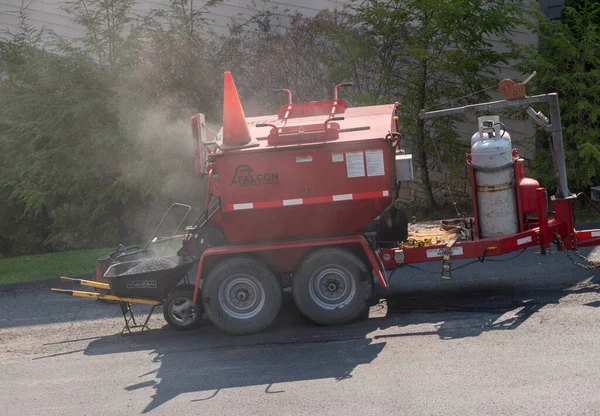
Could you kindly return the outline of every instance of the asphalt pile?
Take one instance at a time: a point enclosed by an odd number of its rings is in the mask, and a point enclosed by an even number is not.
[[[175,263],[165,258],[158,257],[146,260],[134,267],[119,275],[125,275],[129,275],[145,273],[158,270],[162,270],[171,268],[176,267]]]

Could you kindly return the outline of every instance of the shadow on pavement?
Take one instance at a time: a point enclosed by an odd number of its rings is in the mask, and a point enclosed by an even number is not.
[[[141,334],[123,336],[115,335],[93,340],[85,350],[84,355],[102,355],[138,351],[148,351],[153,356],[152,361],[161,365],[156,371],[139,375],[140,380],[148,376],[154,376],[156,380],[142,380],[124,388],[129,391],[152,387],[154,393],[143,412],[149,411],[184,393],[201,393],[190,401],[204,401],[215,397],[221,389],[251,386],[264,386],[264,394],[277,394],[285,392],[285,388],[277,387],[279,383],[332,378],[340,382],[352,377],[352,372],[358,365],[371,363],[385,347],[386,342],[375,342],[366,335],[373,330],[368,321],[344,327],[322,327],[314,325],[302,317],[291,301],[287,302],[272,328],[262,333],[246,336],[230,336],[209,324],[198,330],[183,332],[176,331],[167,326]]]
[[[167,327],[140,335],[126,336],[115,335],[92,340],[83,354],[93,356],[147,350],[159,366],[156,370],[137,376],[140,380],[126,387],[127,392],[150,387],[154,391],[142,412],[147,412],[184,393],[194,393],[192,401],[205,401],[217,396],[222,389],[252,386],[264,386],[264,394],[276,394],[286,392],[281,383],[323,379],[334,379],[340,382],[352,377],[355,369],[376,359],[386,345],[385,339],[412,336],[437,336],[442,342],[468,337],[475,337],[485,332],[515,329],[546,305],[558,303],[563,297],[576,293],[597,292],[600,287],[599,281],[591,278],[574,286],[566,286],[553,291],[518,292],[511,288],[497,287],[493,289],[467,293],[462,291],[430,293],[426,296],[394,296],[372,308],[368,319],[340,327],[326,327],[314,325],[302,317],[291,301],[286,303],[275,325],[266,332],[248,336],[236,337],[227,335],[210,325],[193,332],[178,332]],[[599,306],[597,301],[588,306]],[[155,377],[151,380],[142,380],[146,377]]]

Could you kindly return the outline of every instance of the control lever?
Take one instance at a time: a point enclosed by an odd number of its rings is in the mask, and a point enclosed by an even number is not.
[[[535,71],[521,83],[526,84],[531,80],[531,79],[537,75],[537,71]]]

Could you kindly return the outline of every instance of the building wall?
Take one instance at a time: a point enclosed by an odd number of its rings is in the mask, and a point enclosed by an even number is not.
[[[206,15],[210,29],[218,33],[227,33],[228,24],[233,20],[240,23],[246,21],[258,10],[270,10],[274,13],[292,12],[297,11],[307,16],[314,16],[319,10],[341,8],[350,3],[350,0],[266,0],[224,0],[223,2],[210,9]],[[29,4],[28,11],[31,23],[38,27],[44,27],[67,39],[74,39],[83,35],[83,30],[71,22],[68,15],[60,7],[61,0],[8,0],[0,0],[0,36],[6,36],[7,31],[15,31],[18,26],[18,12],[22,4]],[[146,16],[152,9],[163,9],[168,7],[170,0],[138,0],[133,8],[134,12],[140,16]],[[200,8],[206,2],[202,0],[193,0],[196,8]]]
[[[565,0],[540,0],[540,6],[541,10],[551,19],[559,19],[561,15],[563,8],[564,8]]]

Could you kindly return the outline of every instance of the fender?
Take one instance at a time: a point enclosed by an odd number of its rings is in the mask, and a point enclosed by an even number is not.
[[[385,271],[381,269],[380,263],[377,259],[374,252],[370,248],[366,239],[361,233],[341,236],[313,239],[308,239],[285,242],[275,242],[255,244],[210,247],[204,251],[200,258],[195,283],[193,302],[196,303],[198,296],[203,267],[207,258],[218,256],[225,256],[234,254],[249,253],[265,251],[288,250],[311,247],[350,245],[358,245],[363,249],[366,256],[377,277],[378,282],[382,288],[387,288],[387,281],[385,277]]]

